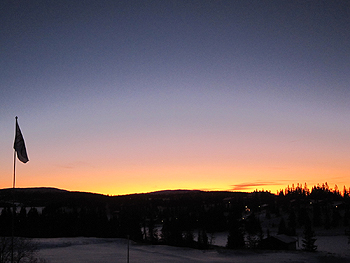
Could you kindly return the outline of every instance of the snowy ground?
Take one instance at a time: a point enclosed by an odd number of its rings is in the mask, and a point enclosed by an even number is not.
[[[317,238],[318,252],[314,253],[309,253],[301,251],[288,252],[284,251],[280,252],[272,251],[254,251],[250,250],[236,251],[228,250],[223,248],[205,251],[186,248],[180,248],[165,246],[142,245],[130,242],[130,263],[153,263],[157,262],[176,263],[210,263],[243,263],[247,262],[252,263],[263,263],[267,262],[280,263],[331,263],[335,262],[340,263],[350,262],[350,247],[345,236],[322,236]],[[80,237],[77,238],[36,239],[40,248],[37,256],[45,259],[50,263],[65,263],[69,262],[80,263],[106,263],[127,262],[127,241],[123,239],[84,238]],[[217,235],[216,244],[223,242],[219,234]]]

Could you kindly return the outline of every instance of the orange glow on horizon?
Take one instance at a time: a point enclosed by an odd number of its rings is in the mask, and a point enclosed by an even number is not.
[[[341,191],[344,186],[350,186],[350,181],[346,167],[333,171],[330,169],[318,169],[311,167],[291,168],[287,169],[268,167],[257,166],[248,168],[227,166],[219,167],[209,165],[201,167],[143,167],[129,168],[125,167],[119,170],[112,167],[105,169],[98,167],[72,168],[74,167],[59,167],[55,170],[50,171],[49,167],[44,167],[40,170],[34,169],[28,165],[19,165],[17,170],[16,181],[16,187],[20,188],[31,187],[53,187],[66,190],[98,193],[108,195],[120,195],[138,193],[144,193],[162,190],[175,190],[179,189],[192,190],[217,191],[232,191],[251,192],[255,190],[259,190],[269,191],[275,195],[278,191],[289,186],[306,183],[311,190],[312,186],[327,182],[332,189],[336,184]],[[1,181],[1,188],[11,188],[12,178],[8,175],[8,179]],[[4,173],[11,174],[11,170],[0,171],[3,175]]]

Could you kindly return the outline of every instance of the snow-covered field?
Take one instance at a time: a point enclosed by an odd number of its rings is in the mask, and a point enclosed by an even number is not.
[[[350,245],[347,244],[347,237],[343,236],[322,236],[317,238],[318,252],[314,253],[309,253],[301,251],[285,252],[287,251],[257,251],[247,250],[235,251],[222,248],[204,251],[200,250],[185,248],[181,248],[159,245],[158,246],[137,244],[130,241],[130,263],[153,263],[157,262],[176,263],[197,263],[201,262],[206,263],[227,263],[231,262],[240,263],[263,263],[267,262],[276,263],[334,263],[332,262],[341,263],[350,262]],[[127,240],[121,239],[85,238],[81,237],[77,238],[35,239],[39,246],[38,256],[46,260],[50,263],[65,263],[69,262],[80,263],[106,263],[127,262]],[[224,243],[219,234],[218,235],[215,244]]]

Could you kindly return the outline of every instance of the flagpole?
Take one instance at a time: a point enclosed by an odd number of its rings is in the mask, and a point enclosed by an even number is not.
[[[13,190],[15,188],[16,178],[16,152],[14,149],[14,167],[13,182]]]
[[[15,184],[16,180],[15,182],[16,167],[16,151],[14,148],[14,167],[13,182],[13,188],[15,188]],[[16,115],[15,119],[17,124],[18,117]],[[16,134],[16,128],[17,128],[15,123],[15,136]]]
[[[16,156],[21,162],[25,163],[29,161],[28,156],[26,151],[25,142],[19,126],[18,123],[18,118],[16,115],[15,120],[15,138],[13,147],[14,149],[14,163],[13,184],[13,192],[12,190],[13,196],[12,194],[13,204],[12,225],[12,241],[11,262],[13,263],[14,261],[14,237],[15,219],[16,211],[15,198],[16,176]]]
[[[12,231],[11,240],[11,263],[15,262],[14,261],[14,226],[15,208],[15,201],[14,199],[15,195],[14,190],[15,192],[15,181],[16,163],[16,151],[14,151],[14,172],[13,183],[12,200],[12,210],[13,208],[12,215],[12,226],[11,233]]]
[[[16,151],[14,148],[14,157],[13,182],[13,192],[12,196],[13,202],[12,220],[12,227],[11,244],[11,263],[15,262],[14,261],[14,226],[15,208],[15,201],[14,199],[15,193],[14,193],[16,185]],[[17,120],[18,118],[16,115],[15,119],[17,125]],[[16,131],[17,127],[15,127],[15,134],[16,136]]]
[[[128,234],[127,237],[127,263],[129,263],[129,251],[130,247],[129,242],[130,244],[130,238]]]
[[[11,240],[11,263],[15,262],[14,261],[14,220],[16,219],[14,219],[16,212],[15,199],[14,201],[15,196],[15,192],[14,194],[15,188],[15,183],[16,165],[16,151],[14,151],[14,166],[13,183],[12,200],[13,211],[12,212],[12,226],[11,233],[12,231]]]

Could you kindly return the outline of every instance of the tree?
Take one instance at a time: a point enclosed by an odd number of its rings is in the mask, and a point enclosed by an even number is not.
[[[161,232],[163,232],[161,234],[163,242],[170,245],[179,246],[183,245],[182,231],[181,229],[177,218],[170,218],[164,220],[163,225]]]
[[[247,233],[253,235],[258,234],[263,231],[262,230],[262,229],[260,221],[255,215],[255,213],[252,213],[251,215],[246,218],[245,223],[245,228]]]
[[[37,251],[37,247],[35,243],[30,239],[15,237],[13,240],[13,262],[18,263],[43,263],[47,262],[44,259],[37,257],[36,253]],[[12,258],[12,237],[0,237],[0,263],[10,263]]]
[[[28,236],[31,237],[35,237],[39,236],[40,223],[40,219],[39,214],[36,208],[31,208],[28,213],[27,216],[27,227],[26,231]]]
[[[245,246],[244,236],[242,228],[241,223],[238,219],[237,216],[231,216],[229,224],[229,232],[227,240],[227,248],[236,249],[244,248]]]
[[[245,229],[247,234],[248,244],[249,248],[256,248],[262,240],[263,238],[263,233],[260,221],[259,220],[255,215],[255,213],[252,213],[245,221]]]
[[[141,220],[139,215],[138,215],[136,211],[132,211],[128,212],[128,211],[122,215],[121,228],[125,228],[125,237],[129,236],[131,240],[136,241],[141,241],[143,240],[143,236],[141,230],[141,223],[140,225]]]
[[[147,239],[150,243],[154,244],[158,243],[158,231],[155,225],[155,223],[153,217],[151,216],[148,223],[148,232]]]
[[[184,236],[184,245],[188,247],[193,247],[194,243],[194,235],[192,230],[190,229],[189,229],[185,231]]]
[[[12,209],[9,207],[5,207],[2,211],[0,217],[0,236],[11,236],[11,227],[8,226],[12,226],[11,225],[13,213]]]
[[[311,252],[313,252],[317,250],[317,245],[316,247],[315,242],[316,240],[314,231],[312,229],[311,225],[311,221],[308,216],[306,219],[304,233],[303,231],[304,236],[303,237],[302,244],[303,250]]]
[[[204,229],[200,229],[198,233],[198,247],[201,249],[207,249],[209,245],[208,241],[208,237],[206,231]]]

